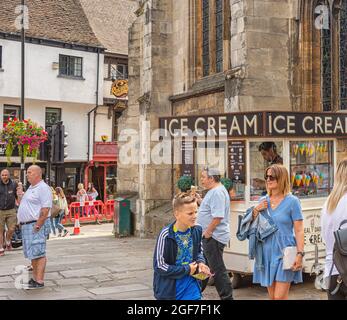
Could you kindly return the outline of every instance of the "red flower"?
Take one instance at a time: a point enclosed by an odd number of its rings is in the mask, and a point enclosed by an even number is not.
[[[23,120],[24,123],[28,123],[28,120]]]
[[[12,120],[14,121],[17,121],[18,119],[16,117]]]
[[[4,122],[3,127],[7,127],[7,123],[5,123]]]

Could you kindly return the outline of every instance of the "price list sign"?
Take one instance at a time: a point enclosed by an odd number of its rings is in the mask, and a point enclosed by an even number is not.
[[[243,183],[245,183],[246,177],[246,170],[245,166],[246,160],[246,142],[243,140],[239,141],[229,141],[228,144],[228,151],[229,173],[229,178],[233,181]]]
[[[182,152],[182,158],[181,175],[184,176],[191,176],[194,180],[194,146],[193,141],[182,140],[181,150]]]

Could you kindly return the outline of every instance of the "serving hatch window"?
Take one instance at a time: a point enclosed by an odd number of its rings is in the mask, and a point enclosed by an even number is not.
[[[283,164],[283,141],[259,141],[255,142],[250,142],[250,201],[257,201],[261,196],[266,195],[266,189],[264,177],[265,169],[272,164]]]
[[[333,186],[333,141],[299,140],[301,141],[290,141],[290,177],[292,193],[300,198],[317,197],[321,197],[328,196]]]

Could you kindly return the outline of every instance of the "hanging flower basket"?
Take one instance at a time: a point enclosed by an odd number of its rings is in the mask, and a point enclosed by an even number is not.
[[[0,139],[1,143],[5,144],[6,148],[5,152],[7,159],[8,166],[11,164],[11,157],[16,146],[18,147],[19,155],[22,156],[23,154],[24,161],[29,156],[33,157],[33,163],[37,160],[39,149],[41,143],[47,140],[48,136],[47,132],[40,126],[34,122],[30,119],[21,121],[16,118],[9,118],[8,123],[4,124],[4,128],[0,133]]]

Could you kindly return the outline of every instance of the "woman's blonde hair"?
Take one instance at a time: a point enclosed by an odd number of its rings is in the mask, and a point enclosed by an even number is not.
[[[340,200],[344,195],[347,191],[347,158],[345,158],[338,164],[337,169],[334,180],[334,184],[333,189],[330,194],[327,201],[327,212],[331,214],[336,208]]]
[[[272,176],[274,176],[277,180],[278,185],[280,192],[284,194],[285,196],[290,193],[290,189],[289,174],[287,168],[282,165],[276,164],[274,164],[266,168],[265,173],[265,177],[267,174],[269,169],[270,171],[270,168],[272,172]],[[269,196],[271,196],[271,190],[268,189],[267,184],[266,185],[266,189]]]
[[[83,183],[79,183],[78,186],[78,190],[84,189],[84,184]]]

